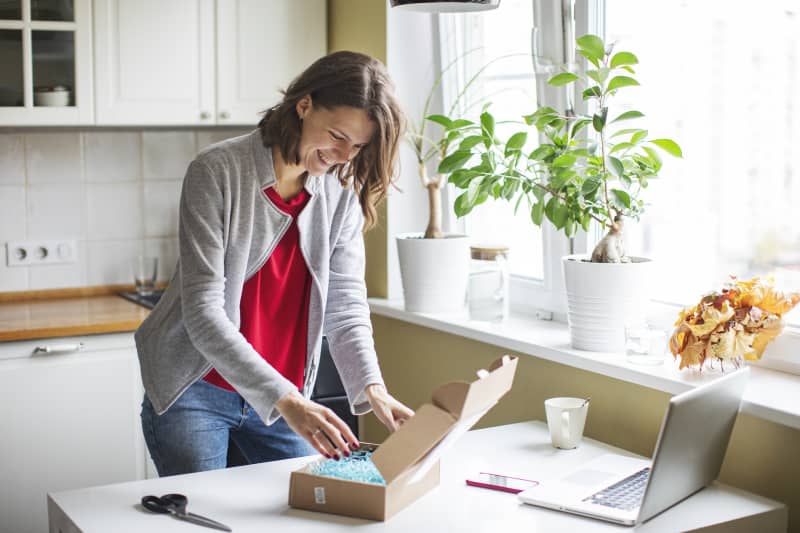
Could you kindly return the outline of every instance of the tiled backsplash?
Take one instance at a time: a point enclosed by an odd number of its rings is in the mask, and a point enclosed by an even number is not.
[[[245,133],[251,128],[227,128],[198,130],[80,130],[0,131],[0,292],[63,287],[74,287],[132,283],[131,259],[140,253],[159,257],[159,280],[167,281],[173,273],[177,257],[177,211],[182,179],[189,163],[200,149],[220,140]],[[17,267],[7,267],[6,242],[36,240],[73,239],[77,242],[77,262],[72,264]]]

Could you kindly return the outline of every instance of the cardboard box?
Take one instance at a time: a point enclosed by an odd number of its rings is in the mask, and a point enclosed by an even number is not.
[[[449,446],[478,421],[511,387],[518,359],[506,355],[492,363],[488,370],[478,370],[478,379],[471,383],[453,382],[441,386],[433,393],[431,403],[425,404],[416,411],[415,415],[377,447],[371,457],[387,485],[371,484],[315,475],[310,472],[317,461],[291,473],[289,503],[291,507],[381,521],[387,519],[439,485],[439,459]]]

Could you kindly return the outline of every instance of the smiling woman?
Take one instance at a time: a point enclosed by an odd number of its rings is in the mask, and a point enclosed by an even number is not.
[[[290,84],[281,102],[268,110],[254,132],[207,147],[189,166],[183,185],[179,212],[180,254],[177,272],[157,306],[137,332],[136,339],[146,393],[142,407],[142,427],[153,461],[162,476],[225,467],[229,438],[249,463],[263,462],[319,452],[331,459],[349,455],[359,444],[351,429],[329,409],[311,400],[319,365],[322,334],[327,334],[331,355],[344,385],[353,414],[371,411],[392,431],[413,412],[388,394],[384,386],[373,344],[364,280],[363,225],[375,222],[375,206],[392,182],[404,120],[384,65],[367,55],[339,51],[316,61]]]

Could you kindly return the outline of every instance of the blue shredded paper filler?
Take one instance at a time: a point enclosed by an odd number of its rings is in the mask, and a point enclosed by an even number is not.
[[[366,483],[385,485],[385,481],[373,462],[371,457],[372,451],[353,451],[350,457],[345,457],[339,460],[327,459],[312,466],[311,473],[316,475]]]

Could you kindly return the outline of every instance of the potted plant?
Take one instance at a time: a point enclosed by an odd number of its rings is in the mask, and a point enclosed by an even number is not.
[[[625,255],[622,230],[627,219],[638,220],[647,205],[640,197],[650,180],[656,178],[663,164],[656,148],[676,157],[682,157],[681,149],[673,140],[662,138],[651,139],[647,130],[629,125],[644,116],[640,111],[630,110],[617,114],[610,112],[610,102],[620,90],[640,84],[632,77],[638,58],[628,51],[616,51],[593,34],[576,38],[576,51],[587,60],[587,68],[574,72],[560,72],[547,81],[552,86],[579,91],[592,114],[579,114],[543,107],[524,117],[524,127],[503,140],[497,138],[494,116],[485,108],[478,124],[466,124],[452,120],[446,132],[452,148],[439,164],[439,173],[448,174],[448,181],[464,191],[455,201],[455,214],[463,216],[488,199],[503,199],[514,203],[516,210],[524,201],[533,223],[540,226],[546,219],[570,238],[580,229],[588,231],[593,221],[607,232],[591,255],[568,256],[563,259],[572,347],[595,351],[620,351],[624,349],[624,323],[630,319],[643,316],[648,298],[649,259]],[[531,128],[539,133],[539,143],[532,151],[527,148]]]
[[[452,130],[475,124],[465,119],[451,120],[444,115],[438,114],[429,115],[433,101],[447,72],[465,58],[465,53],[443,68],[432,84],[418,120],[410,120],[407,140],[413,151],[419,178],[428,198],[428,221],[424,233],[404,233],[396,236],[404,296],[405,309],[414,312],[455,312],[461,310],[465,302],[469,271],[470,250],[468,236],[460,234],[447,234],[442,231],[442,190],[447,182],[447,173],[434,170],[453,148],[452,144],[457,136]],[[450,107],[449,114],[453,113],[469,88],[481,74],[495,59],[485,65],[467,82]]]

